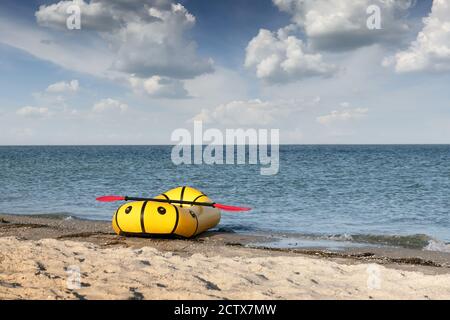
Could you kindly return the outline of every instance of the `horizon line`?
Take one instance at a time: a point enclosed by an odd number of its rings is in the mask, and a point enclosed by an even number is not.
[[[446,145],[450,145],[450,141],[449,143],[279,143],[280,146],[336,146],[392,146],[409,146],[426,146],[428,145],[433,146]],[[199,144],[190,144],[186,145],[172,144],[0,144],[0,147],[77,147],[114,146],[181,146],[199,146]],[[236,146],[240,146],[244,145],[246,146],[250,146],[250,144],[222,144],[222,146],[227,146],[231,145]],[[210,144],[202,144],[202,146],[207,146]],[[270,143],[266,144],[270,146]]]

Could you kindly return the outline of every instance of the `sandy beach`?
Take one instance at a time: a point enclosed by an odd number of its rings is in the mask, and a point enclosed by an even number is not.
[[[249,243],[263,240],[256,237],[227,232],[209,232],[191,240],[125,238],[116,236],[112,231],[109,222],[72,219],[24,216],[0,215],[0,299],[450,299],[450,254],[413,250],[361,248],[335,252],[316,249],[278,250],[247,247]]]

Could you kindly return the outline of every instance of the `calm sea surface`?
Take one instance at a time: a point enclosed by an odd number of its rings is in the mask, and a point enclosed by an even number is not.
[[[217,202],[234,205],[249,205],[255,209],[249,213],[224,213],[220,226],[238,232],[276,233],[291,238],[339,240],[366,243],[394,244],[404,242],[419,247],[431,241],[445,246],[445,242],[450,242],[450,145],[330,146],[307,146],[293,145],[280,148],[280,172],[273,176],[261,176],[259,165],[174,165],[170,160],[171,146],[134,146],[0,147],[0,212],[20,214],[66,214],[76,217],[94,219],[110,219],[119,203],[104,204],[95,202],[95,197],[107,194],[138,196],[153,196],[177,186],[187,185],[200,189]]]

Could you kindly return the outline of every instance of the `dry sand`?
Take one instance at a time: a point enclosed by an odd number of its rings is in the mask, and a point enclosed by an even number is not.
[[[379,253],[358,252],[334,253],[313,250],[295,251],[290,250],[278,251],[247,248],[242,245],[253,240],[236,234],[208,233],[194,240],[182,240],[122,238],[112,234],[108,223],[0,215],[0,299],[373,299],[450,299],[450,270],[444,256],[438,255],[430,260],[412,255],[400,257],[383,256]]]

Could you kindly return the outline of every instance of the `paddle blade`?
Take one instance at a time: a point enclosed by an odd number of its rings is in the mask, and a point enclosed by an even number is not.
[[[214,207],[225,211],[250,211],[251,209],[252,208],[244,207],[239,207],[226,205],[220,204],[215,203],[217,204],[214,204]]]
[[[125,199],[125,197],[121,196],[102,196],[95,199],[100,202],[109,202],[120,201],[124,201]]]

